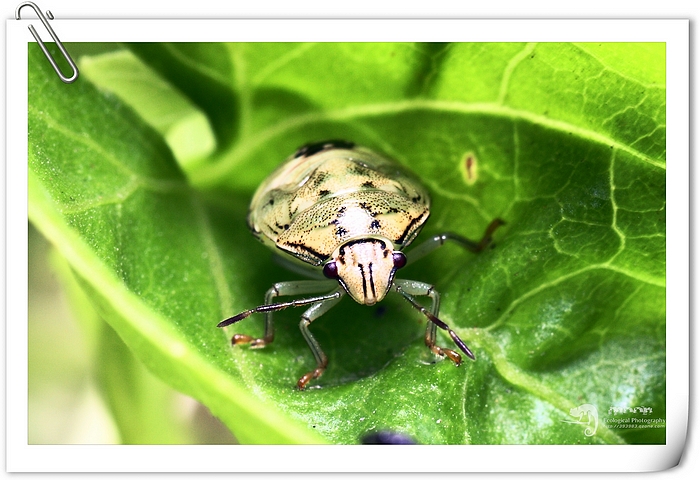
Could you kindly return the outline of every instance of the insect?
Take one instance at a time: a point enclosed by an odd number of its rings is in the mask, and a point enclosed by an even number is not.
[[[289,307],[310,306],[301,316],[300,329],[316,360],[316,368],[303,375],[296,384],[303,390],[311,380],[319,378],[328,366],[328,359],[308,327],[348,294],[358,303],[371,306],[380,301],[391,291],[398,293],[428,319],[425,340],[427,347],[437,355],[448,358],[458,366],[462,360],[459,352],[436,345],[437,327],[447,331],[457,347],[471,359],[475,359],[474,354],[453,330],[438,317],[440,297],[432,285],[418,281],[394,278],[397,270],[433,251],[448,241],[454,242],[475,253],[489,245],[494,231],[505,222],[499,219],[492,220],[479,243],[453,233],[436,235],[410,251],[408,256],[402,252],[416,237],[430,215],[430,198],[427,191],[412,173],[370,150],[346,141],[330,140],[301,147],[260,185],[252,199],[247,222],[253,234],[265,244],[284,255],[280,260],[288,267],[315,279],[275,283],[267,292],[264,304],[221,321],[217,327],[225,327],[256,313],[265,313],[264,335],[260,339],[237,333],[230,339],[233,345],[249,344],[251,348],[261,348],[273,342],[274,336],[272,313]],[[314,295],[276,304],[277,296]],[[429,296],[432,304],[427,310],[413,296]]]

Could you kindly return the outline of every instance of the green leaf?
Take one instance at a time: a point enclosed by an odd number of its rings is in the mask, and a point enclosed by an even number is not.
[[[99,88],[107,90],[115,94],[125,103],[131,107],[150,125],[163,135],[176,158],[182,167],[187,169],[187,163],[210,155],[215,149],[215,142],[207,118],[183,95],[171,84],[165,81],[149,68],[127,51],[121,50],[97,56],[82,56],[79,69],[86,76]]]
[[[57,255],[54,249],[52,257],[52,267],[60,278],[63,289],[70,297],[70,302],[89,347],[86,352],[81,352],[88,371],[98,386],[111,413],[111,417],[118,429],[120,441],[125,444],[176,444],[189,443],[194,437],[180,417],[175,414],[174,392],[161,381],[150,374],[132,354],[111,327],[100,318],[64,260]],[[76,340],[73,335],[65,335],[55,332],[51,336],[51,345],[58,343],[75,348]],[[56,372],[56,378],[63,378],[65,370]],[[54,354],[50,347],[44,347],[50,356]],[[82,370],[73,366],[71,370],[78,373]],[[65,325],[59,327],[64,330]]]
[[[220,144],[216,154],[180,172],[162,138],[114,98],[99,93],[83,80],[71,88],[56,82],[39,51],[30,56],[30,219],[63,252],[103,315],[137,356],[166,382],[205,403],[243,443],[312,442],[357,443],[363,434],[385,428],[402,432],[422,443],[548,443],[665,443],[665,428],[619,429],[603,423],[611,407],[652,407],[651,417],[665,419],[665,52],[663,44],[267,44],[130,45],[142,60],[204,111]],[[231,333],[261,334],[263,320],[254,317],[221,331],[215,327],[218,321],[259,304],[271,283],[299,278],[271,261],[272,253],[250,236],[245,225],[247,204],[258,184],[299,145],[328,138],[345,138],[381,151],[414,170],[434,195],[431,218],[418,240],[449,230],[477,240],[493,217],[508,221],[495,233],[496,247],[475,256],[449,245],[401,271],[401,277],[433,283],[442,296],[440,316],[466,341],[478,358],[457,368],[448,361],[437,361],[423,344],[425,318],[400,299],[390,297],[376,307],[362,307],[347,298],[310,327],[331,361],[316,387],[299,393],[292,386],[315,362],[297,326],[301,311],[291,309],[275,314],[276,342],[262,351],[228,346]],[[600,420],[595,435],[587,437],[569,410],[584,404],[596,405]],[[225,119],[203,100],[214,77],[213,97],[235,99]],[[440,333],[439,344],[450,347],[450,338]]]
[[[119,102],[100,94],[85,80],[68,87],[57,82],[39,49],[31,49],[29,119],[29,211],[30,218],[68,260],[85,290],[101,314],[142,361],[169,384],[205,403],[215,415],[231,426],[241,442],[266,441],[273,443],[318,442],[322,440],[269,406],[267,402],[255,398],[227,372],[216,367],[231,355],[225,338],[208,319],[220,319],[222,308],[212,287],[225,281],[211,268],[219,254],[213,245],[214,228],[223,236],[228,224],[220,213],[208,214],[200,198],[189,188],[162,139]],[[207,243],[213,258],[207,258]]]
[[[234,77],[233,60],[228,53],[225,45],[208,43],[201,44],[191,43],[159,44],[142,42],[129,45],[131,50],[141,57],[147,58],[150,66],[170,80],[173,86],[189,97],[195,105],[199,106],[210,119],[219,148],[226,148],[234,141],[239,132],[240,115],[239,100],[235,91],[231,87],[231,82]],[[190,62],[188,58],[196,58],[197,62]]]

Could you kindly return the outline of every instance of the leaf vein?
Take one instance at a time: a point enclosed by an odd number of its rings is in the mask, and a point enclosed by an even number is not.
[[[498,97],[496,101],[499,104],[504,105],[512,74],[516,67],[522,63],[534,50],[537,44],[535,43],[528,43],[523,50],[514,56],[509,62],[505,68],[500,87]]]
[[[515,308],[522,303],[541,292],[557,286],[563,282],[587,272],[600,269],[607,269],[627,276],[636,280],[656,286],[665,287],[665,282],[660,281],[649,277],[644,278],[634,273],[613,265],[608,262],[601,264],[589,265],[578,270],[564,274],[547,282],[545,282],[515,298],[496,321],[483,330],[493,331],[502,326]]]
[[[664,84],[654,83],[644,83],[635,78],[621,72],[607,63],[580,44],[574,44],[575,47],[584,52],[593,59],[594,59],[600,64],[602,68],[620,77],[649,89],[654,89],[665,90],[666,86]]]
[[[255,134],[249,136],[226,154],[217,162],[207,166],[192,174],[193,183],[204,185],[212,184],[229,174],[240,162],[266,142],[291,130],[309,124],[324,121],[350,120],[419,111],[425,111],[466,114],[487,114],[517,121],[527,121],[552,130],[574,134],[590,141],[615,148],[625,152],[645,163],[665,171],[665,162],[649,156],[601,133],[560,120],[549,118],[543,115],[493,103],[470,103],[417,98],[408,100],[383,104],[370,104],[329,111],[309,113],[290,117]]]
[[[505,380],[532,395],[539,398],[548,403],[568,416],[572,408],[576,407],[577,404],[572,401],[551,388],[544,382],[526,373],[510,362],[508,360],[501,347],[491,335],[480,334],[479,339],[482,343],[489,351],[492,360],[497,371]],[[596,436],[608,444],[625,444],[626,442],[618,435],[604,425],[600,424],[597,429]]]

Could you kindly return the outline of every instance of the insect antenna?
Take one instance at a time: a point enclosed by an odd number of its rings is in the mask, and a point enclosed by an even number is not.
[[[291,307],[296,307],[321,302],[332,299],[337,298],[342,295],[340,291],[336,291],[330,294],[314,297],[305,298],[292,300],[288,302],[269,304],[259,306],[253,309],[248,310],[220,322],[216,327],[224,327],[240,321],[255,313],[265,313],[279,311]]]
[[[416,302],[414,298],[401,289],[400,288],[396,290],[416,309],[422,313],[432,322],[440,328],[448,332],[454,342],[467,356],[473,360],[477,360],[475,356],[460,337],[445,323],[434,315],[424,307],[417,302]]]

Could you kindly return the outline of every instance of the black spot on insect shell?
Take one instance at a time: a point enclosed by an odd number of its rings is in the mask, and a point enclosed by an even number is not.
[[[380,227],[380,222],[376,219],[371,222],[370,227],[372,229],[379,229]]]
[[[315,143],[317,144],[312,144],[308,146],[306,151],[305,154],[307,156],[311,156],[317,153],[326,149],[325,143]]]
[[[288,242],[284,244],[292,248],[297,248],[306,251],[320,263],[326,260],[329,256],[316,251],[313,249],[303,244],[292,242]]]
[[[349,232],[344,227],[340,226],[336,228],[335,234],[336,236],[341,237],[347,234]]]
[[[336,148],[337,149],[352,149],[356,145],[352,142],[341,140],[328,140],[321,142],[308,144],[298,149],[293,158],[297,158],[301,156],[310,156],[322,151]]]
[[[370,181],[367,181],[362,184],[362,187],[369,188],[375,188],[375,187],[374,183]]]
[[[337,218],[338,218],[342,217],[345,213],[347,207],[346,206],[342,206],[337,212]]]
[[[324,197],[330,194],[332,192],[329,190],[320,190],[318,193],[320,197]]]
[[[369,167],[368,165],[364,164],[358,164],[348,168],[348,174],[361,176],[365,176]]]
[[[411,201],[414,203],[418,203],[421,199],[422,198],[421,195],[417,195],[417,196],[411,198]]]
[[[341,140],[330,140],[325,142],[326,146],[325,148],[349,149],[353,149],[355,147],[355,143],[349,141]]]
[[[308,145],[306,145],[297,149],[297,150],[294,155],[294,158],[298,158],[303,156],[307,153],[308,149]]]
[[[275,227],[276,225],[277,229],[273,229],[277,234],[279,231],[280,230],[288,230],[290,226],[289,224],[281,225],[277,222],[275,222]]]
[[[395,242],[401,245],[404,241],[409,232],[413,229],[416,224],[424,217],[425,213],[425,212],[414,218],[413,218],[406,227],[404,231],[400,237]]]
[[[326,180],[328,178],[329,174],[328,172],[324,172],[322,171],[317,173],[318,168],[317,170],[316,168],[311,174],[311,177],[315,178],[314,179],[313,184],[313,188],[317,188],[323,184]]]

